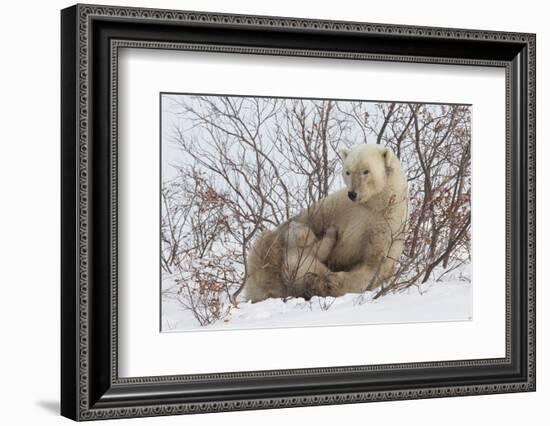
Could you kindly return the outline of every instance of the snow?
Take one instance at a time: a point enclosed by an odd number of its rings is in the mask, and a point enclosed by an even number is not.
[[[269,299],[258,303],[242,302],[223,320],[202,327],[170,292],[164,292],[162,307],[162,332],[178,331],[243,329],[344,325],[363,324],[380,324],[455,321],[468,321],[472,319],[472,297],[471,266],[467,264],[441,276],[441,272],[433,275],[441,277],[396,293],[389,293],[375,300],[376,290],[360,294],[349,294],[336,298],[325,298],[315,297],[308,301],[301,298],[295,298],[284,301],[280,299]]]

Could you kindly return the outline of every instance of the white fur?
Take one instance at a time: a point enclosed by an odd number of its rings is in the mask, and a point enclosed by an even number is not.
[[[300,296],[308,296],[309,289],[308,284],[309,274],[314,274],[318,279],[326,282],[331,271],[324,264],[332,249],[336,241],[336,229],[330,226],[323,237],[318,239],[309,227],[302,223],[291,221],[288,227],[287,244],[285,248],[282,272],[283,280],[286,286],[294,290],[290,293]],[[313,290],[316,295],[319,291]]]

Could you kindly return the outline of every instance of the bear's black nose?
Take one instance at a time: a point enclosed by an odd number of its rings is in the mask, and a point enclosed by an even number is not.
[[[348,194],[349,199],[353,201],[357,198],[357,193],[352,191],[349,191]]]

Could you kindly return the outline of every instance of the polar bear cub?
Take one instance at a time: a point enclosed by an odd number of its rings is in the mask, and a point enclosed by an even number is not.
[[[291,221],[288,226],[286,238],[286,248],[283,261],[282,274],[283,281],[289,290],[290,295],[300,296],[303,295],[308,296],[308,287],[310,282],[328,281],[328,276],[332,273],[324,264],[335,244],[337,239],[337,235],[336,228],[332,226],[328,227],[323,237],[317,238],[312,230],[306,225],[299,222]],[[318,294],[320,290],[311,288],[310,290]]]

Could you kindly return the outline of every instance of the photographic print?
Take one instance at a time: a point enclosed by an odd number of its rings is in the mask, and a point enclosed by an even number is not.
[[[465,321],[472,320],[471,239],[471,105],[357,100],[292,98],[204,94],[161,93],[160,260],[161,332],[445,321]]]
[[[61,11],[61,381],[60,414],[75,421],[485,395],[536,391],[536,37],[534,33],[405,25],[77,4]]]

